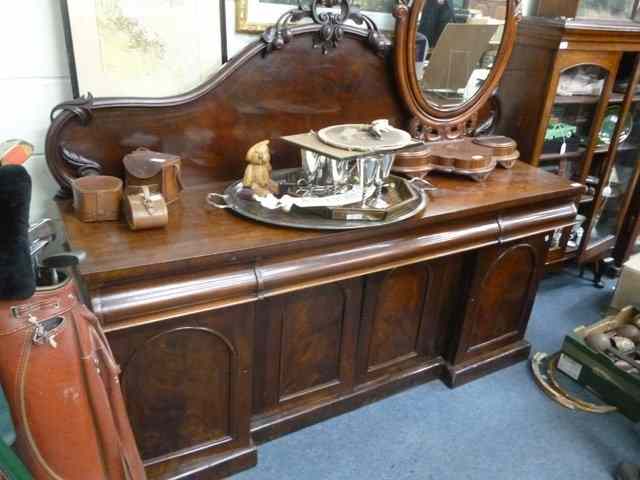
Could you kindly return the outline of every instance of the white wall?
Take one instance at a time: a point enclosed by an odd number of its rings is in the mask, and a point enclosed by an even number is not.
[[[43,153],[45,133],[49,123],[48,115],[54,105],[71,97],[71,91],[61,17],[58,0],[0,1],[0,16],[2,20],[2,40],[0,44],[1,65],[0,70],[0,142],[12,138],[21,138],[35,144],[35,155],[25,164],[32,176],[34,185],[32,208],[32,219],[42,218],[49,200],[58,189],[47,168]]]
[[[35,154],[25,165],[31,174],[34,186],[32,198],[31,217],[33,221],[50,213],[51,199],[57,190],[57,185],[48,170],[44,155],[44,142],[49,122],[49,113],[54,105],[72,98],[72,94],[59,0],[34,0],[0,1],[0,17],[2,21],[2,40],[0,44],[1,65],[0,70],[0,142],[13,138],[21,138],[35,145]],[[253,40],[256,36],[235,33],[235,13],[233,0],[227,0],[227,30],[229,34],[229,56],[234,54]]]

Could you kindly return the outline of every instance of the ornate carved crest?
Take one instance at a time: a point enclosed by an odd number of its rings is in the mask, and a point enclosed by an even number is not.
[[[360,26],[364,25],[369,32],[368,39],[371,46],[377,53],[383,53],[390,48],[391,43],[383,33],[379,31],[372,19],[362,13],[358,7],[351,4],[350,0],[312,0],[310,4],[305,5],[299,0],[298,8],[289,11],[282,15],[275,25],[265,30],[261,38],[267,45],[267,52],[281,48],[293,38],[288,27],[307,18],[322,26],[314,41],[314,46],[322,49],[323,54],[327,54],[330,48],[335,48],[344,35],[343,25],[350,20]]]

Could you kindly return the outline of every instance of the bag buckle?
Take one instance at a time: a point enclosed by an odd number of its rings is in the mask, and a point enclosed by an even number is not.
[[[55,338],[64,320],[63,317],[55,317],[39,323],[36,318],[30,314],[27,321],[34,325],[34,330],[32,336],[32,342],[38,345],[42,345],[46,344],[53,348],[57,348],[58,345]]]

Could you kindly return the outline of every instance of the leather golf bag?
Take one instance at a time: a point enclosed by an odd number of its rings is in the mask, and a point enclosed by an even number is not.
[[[68,480],[136,480],[146,478],[128,419],[118,380],[119,369],[96,318],[78,299],[74,283],[69,279],[63,279],[61,284],[39,289],[28,301],[0,301],[0,380],[6,392],[13,416],[16,432],[16,449],[35,479]]]
[[[42,258],[37,269],[31,257],[39,241],[29,244],[28,208],[31,184],[27,173],[20,167],[0,167],[0,218],[3,227],[0,231],[0,246],[6,249],[0,255],[0,325],[0,381],[10,408],[16,433],[15,449],[35,480],[141,480],[145,478],[144,470],[128,419],[118,379],[119,370],[97,318],[80,301],[75,283],[64,269],[78,263],[83,256],[79,253],[67,252]]]

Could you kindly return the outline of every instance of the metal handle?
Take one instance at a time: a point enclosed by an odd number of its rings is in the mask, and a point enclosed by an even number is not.
[[[418,177],[414,177],[408,181],[412,184],[419,183],[421,184],[421,188],[426,191],[435,191],[439,189],[430,182],[422,178]]]
[[[206,202],[208,206],[220,209],[230,209],[231,207],[227,204],[227,200],[228,196],[226,195],[215,193],[211,193],[207,195]],[[218,203],[218,199],[221,199],[225,204]]]

